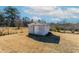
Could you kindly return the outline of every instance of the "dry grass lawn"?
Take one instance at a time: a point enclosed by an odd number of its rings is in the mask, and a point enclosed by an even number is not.
[[[51,32],[55,35],[60,36],[60,40],[59,44],[49,43],[40,42],[32,39],[33,38],[31,38],[27,36],[28,34],[28,29],[24,28],[20,30],[13,30],[15,32],[19,32],[17,33],[9,35],[1,36],[0,37],[0,52],[10,52],[10,53],[14,52],[15,53],[16,52],[21,53],[19,52],[26,53],[26,52],[30,53],[28,52],[33,53],[31,52],[38,53],[42,53],[45,52],[43,53],[51,52],[49,53],[55,52],[60,53],[58,52],[63,52],[64,54],[64,52],[68,53],[73,52],[79,52],[79,34],[71,34],[63,33]],[[10,30],[11,33],[13,31],[11,30]]]

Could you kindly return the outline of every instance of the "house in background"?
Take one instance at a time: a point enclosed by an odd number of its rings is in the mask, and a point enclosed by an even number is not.
[[[38,23],[30,23],[32,24],[28,24],[29,34],[41,35],[45,35],[48,34],[49,30],[49,25],[48,24]]]

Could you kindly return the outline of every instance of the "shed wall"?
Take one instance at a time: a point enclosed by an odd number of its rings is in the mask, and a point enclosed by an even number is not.
[[[35,25],[29,25],[29,33],[33,34],[42,35],[46,35],[49,31],[49,26],[43,25],[44,26],[40,25],[41,26]]]

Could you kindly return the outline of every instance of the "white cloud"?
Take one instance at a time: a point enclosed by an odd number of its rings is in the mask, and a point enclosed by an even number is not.
[[[29,10],[25,10],[26,13],[38,16],[48,16],[58,18],[79,18],[79,14],[78,16],[79,12],[79,8],[73,8],[75,7],[71,8],[66,8],[68,9],[64,10],[59,7],[53,6],[55,7],[49,6],[38,6],[36,7],[35,5],[34,7],[30,7],[30,9]],[[76,14],[77,14],[77,15],[76,16]]]
[[[79,14],[79,8],[67,8],[66,12],[67,12],[71,14]]]
[[[33,21],[37,21],[42,18],[35,16],[32,17]]]
[[[51,11],[54,11],[56,7],[46,6],[42,7],[44,6],[38,6],[40,7],[36,6],[38,7],[35,6],[34,7],[30,7],[30,9],[25,11],[27,13],[35,15],[49,15],[53,12]]]
[[[40,7],[36,6],[38,7],[35,6],[33,7],[29,7],[31,8],[38,11],[50,11],[55,9],[57,7],[45,6],[38,6]]]
[[[54,23],[58,23],[62,21],[61,19],[57,18],[52,18],[52,22]]]

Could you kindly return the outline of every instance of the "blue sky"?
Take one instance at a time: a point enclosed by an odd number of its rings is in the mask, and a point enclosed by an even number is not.
[[[48,22],[56,22],[54,23],[59,22],[66,20],[64,21],[66,22],[75,23],[79,23],[79,6],[12,6],[16,8],[20,11],[20,16],[23,17],[28,17],[32,19],[39,20],[37,19],[46,20]],[[3,11],[3,9],[6,7],[4,6],[0,6],[0,10]]]

